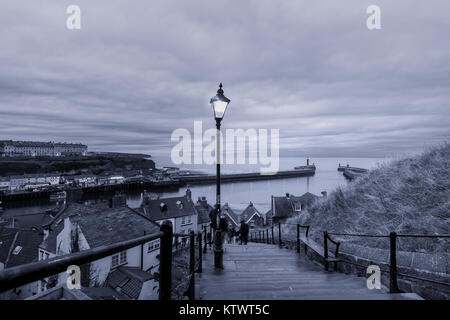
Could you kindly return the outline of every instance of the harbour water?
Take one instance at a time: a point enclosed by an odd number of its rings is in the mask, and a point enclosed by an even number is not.
[[[243,211],[251,200],[259,212],[266,213],[270,208],[271,195],[280,196],[289,193],[295,195],[300,195],[308,191],[320,196],[322,191],[330,192],[338,186],[348,184],[342,173],[337,171],[338,164],[352,166],[370,169],[375,167],[380,163],[388,161],[388,159],[376,158],[310,158],[310,164],[314,163],[317,169],[315,175],[311,177],[300,177],[294,178],[241,182],[225,183],[221,184],[221,203],[227,203],[237,212]],[[52,207],[50,202],[40,199],[35,199],[14,203],[5,203],[5,210],[3,214],[5,218],[17,215],[30,214],[42,212]],[[199,197],[205,196],[211,205],[215,202],[216,185],[194,185],[190,187],[194,202]],[[254,165],[226,165],[222,165],[222,173],[231,173],[254,172],[259,171],[259,167]],[[291,170],[296,166],[306,165],[306,159],[292,158],[281,158],[280,163],[280,170]],[[138,207],[141,203],[143,190],[128,190],[127,195],[127,202],[130,207]],[[186,188],[170,190],[165,190],[158,192],[150,192],[151,196],[155,198],[173,197],[185,194]],[[206,166],[182,166],[181,169],[192,170],[200,170],[211,174],[215,174],[215,165]],[[82,197],[82,199],[101,197],[107,198],[108,195],[91,195]]]

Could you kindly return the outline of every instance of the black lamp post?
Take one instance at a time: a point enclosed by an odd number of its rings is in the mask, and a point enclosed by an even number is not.
[[[216,199],[216,229],[214,241],[214,264],[216,268],[223,268],[223,258],[222,237],[220,229],[221,208],[220,203],[220,134],[220,129],[221,123],[230,100],[224,96],[224,92],[222,88],[222,83],[220,83],[217,95],[210,99],[210,103],[213,109],[216,122],[217,133],[216,140]]]

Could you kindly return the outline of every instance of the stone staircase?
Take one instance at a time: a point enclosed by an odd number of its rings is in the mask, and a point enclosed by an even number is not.
[[[292,250],[282,249],[274,245],[255,243],[249,243],[248,245],[224,244],[224,269],[214,269],[212,249],[208,248],[208,252],[203,257],[203,273],[196,275],[196,299],[211,300],[217,299],[224,300],[267,300],[307,300],[311,299],[330,300],[370,300],[421,299],[415,294],[389,294],[387,288],[369,290],[366,285],[366,278],[338,273],[324,271],[322,266],[318,265]]]

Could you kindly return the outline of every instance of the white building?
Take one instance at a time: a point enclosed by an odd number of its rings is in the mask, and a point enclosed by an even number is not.
[[[105,203],[100,204],[70,204],[66,211],[51,224],[50,229],[44,236],[44,240],[39,248],[39,260],[51,258],[57,256],[111,244],[135,238],[160,231],[158,225],[127,207],[109,208]],[[159,252],[160,240],[159,239],[128,249],[116,254],[96,261],[80,267],[82,275],[81,283],[82,287],[100,287],[104,285],[110,273],[123,266],[139,268],[139,270],[151,273],[158,270],[159,262],[158,258]],[[65,272],[57,276],[47,278],[40,282],[39,290],[41,292],[57,285],[65,283],[67,276]],[[142,297],[157,296],[157,292],[143,292]]]
[[[148,197],[143,199],[143,203],[140,208],[137,209],[141,214],[158,223],[159,224],[166,220],[170,220],[173,225],[173,233],[182,233],[186,234],[191,231],[198,232],[198,213],[191,198],[191,190],[188,188],[185,196],[179,197],[163,198],[154,200],[150,200]]]
[[[23,190],[28,189],[34,185],[40,185],[38,186],[46,185],[51,186],[60,184],[61,178],[59,174],[43,173],[38,174],[30,174],[15,176],[10,176],[10,190],[14,191],[15,190]]]
[[[26,156],[30,157],[41,156],[56,156],[79,155],[87,155],[87,146],[82,144],[62,143],[46,142],[24,141],[20,141],[4,140],[0,142],[0,156],[6,157],[17,156]]]

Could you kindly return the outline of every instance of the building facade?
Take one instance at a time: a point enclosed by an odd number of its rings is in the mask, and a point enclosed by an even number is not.
[[[191,231],[197,232],[199,230],[198,221],[198,213],[192,200],[190,188],[188,188],[185,195],[181,197],[162,198],[160,199],[151,200],[147,197],[144,198],[141,207],[136,210],[144,216],[159,224],[166,220],[170,220],[173,225],[173,232],[178,233],[187,234]]]
[[[86,155],[88,147],[82,144],[62,143],[46,142],[24,141],[2,140],[4,141],[0,141],[0,156],[6,157],[23,156],[33,157],[40,156],[61,156],[82,155]]]
[[[132,239],[159,231],[159,226],[155,223],[137,213],[133,210],[125,206],[111,208],[105,204],[82,204],[72,203],[67,209],[50,224],[48,230],[44,230],[44,239],[39,246],[38,259],[44,260],[58,256],[72,253]],[[156,239],[147,243],[122,251],[118,253],[81,266],[81,287],[104,287],[109,275],[119,268],[124,267],[136,268],[143,272],[147,272],[151,275],[158,270],[159,262],[158,256],[159,252],[160,240]],[[38,289],[40,293],[65,283],[67,279],[66,272],[40,280]],[[152,292],[147,292],[146,297],[156,295],[152,288]]]

